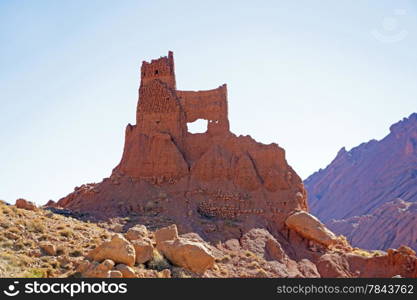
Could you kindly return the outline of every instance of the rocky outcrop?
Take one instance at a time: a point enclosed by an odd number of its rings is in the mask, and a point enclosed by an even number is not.
[[[135,263],[135,249],[132,244],[127,241],[121,234],[114,234],[110,241],[105,242],[93,250],[88,254],[88,258],[98,262],[101,262],[107,259],[109,259],[116,263],[125,264],[132,267]]]
[[[407,118],[391,126],[389,134],[380,141],[372,140],[348,151],[342,148],[330,165],[307,178],[304,183],[308,191],[310,211],[332,229],[335,233],[347,236],[353,245],[373,249],[385,249],[389,247],[397,247],[402,244],[416,245],[415,233],[417,226],[413,219],[415,215],[413,204],[408,205],[397,202],[385,205],[386,203],[398,198],[411,203],[417,202],[417,113],[413,113]]]
[[[99,183],[83,185],[54,205],[103,218],[118,216],[138,215],[159,218],[169,218],[171,222],[177,224],[181,232],[195,232],[210,240],[225,240],[232,237],[239,237],[241,230],[248,230],[254,227],[284,227],[285,217],[293,211],[307,209],[306,194],[301,179],[286,162],[284,149],[275,144],[265,145],[257,142],[248,136],[235,136],[229,129],[227,94],[226,84],[208,91],[181,91],[176,88],[173,55],[171,51],[168,56],[148,62],[143,62],[141,70],[141,81],[136,116],[136,124],[126,126],[124,151],[122,158],[109,177]],[[193,134],[187,131],[187,124],[202,119],[209,121],[206,133]],[[239,229],[227,225],[231,222],[239,223]]]
[[[16,200],[15,206],[18,208],[29,210],[37,210],[37,206],[34,203],[24,199],[21,198]]]
[[[163,242],[169,240],[174,240],[178,238],[178,230],[176,225],[174,224],[171,225],[160,229],[155,232],[155,238],[157,247]]]
[[[373,210],[369,214],[338,220],[332,220],[328,222],[328,227],[332,230],[347,237],[354,246],[366,249],[379,249],[384,250],[390,248],[397,248],[403,245],[407,245],[417,250],[417,203],[410,202],[406,202],[400,199],[394,201],[388,202]]]

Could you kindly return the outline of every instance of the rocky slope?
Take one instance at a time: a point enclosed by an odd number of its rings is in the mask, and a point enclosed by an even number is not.
[[[83,220],[87,217],[66,210],[36,207],[25,202],[12,206],[0,201],[0,277],[61,277],[136,278],[153,277],[157,278],[186,277],[223,278],[240,277],[390,277],[398,275],[405,277],[417,277],[417,258],[414,251],[406,247],[401,247],[397,250],[391,249],[387,252],[379,251],[366,251],[351,247],[343,240],[323,230],[324,226],[316,218],[310,218],[306,212],[300,212],[302,217],[293,216],[288,222],[288,230],[285,237],[280,235],[275,237],[264,228],[254,228],[246,232],[239,238],[213,243],[204,240],[196,233],[179,234],[175,224],[158,229],[153,230],[128,218],[116,218],[103,222],[96,223]],[[317,242],[321,238],[333,240],[327,245]]]
[[[309,195],[309,205],[312,213],[316,215],[338,233],[346,235],[354,246],[376,249],[384,249],[397,246],[402,243],[416,247],[415,233],[417,230],[416,213],[413,205],[397,201],[386,205],[384,204],[398,198],[408,202],[417,202],[417,114],[414,113],[407,118],[391,126],[389,134],[380,141],[373,140],[347,151],[343,147],[330,165],[310,176],[304,183]]]

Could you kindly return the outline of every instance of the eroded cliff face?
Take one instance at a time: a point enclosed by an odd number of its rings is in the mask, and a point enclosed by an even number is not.
[[[131,214],[146,215],[172,220],[184,231],[195,231],[215,239],[238,235],[246,229],[257,227],[269,228],[273,231],[279,231],[284,225],[285,218],[294,210],[307,210],[306,195],[301,179],[286,162],[284,150],[276,144],[265,145],[257,142],[249,136],[236,136],[229,131],[227,96],[227,86],[223,85],[215,89],[206,91],[178,91],[176,87],[173,56],[171,51],[168,56],[142,64],[141,79],[137,109],[137,124],[127,126],[123,156],[120,163],[113,171],[110,177],[97,184],[84,185],[59,201],[58,205],[78,211],[86,212],[102,217],[122,216]],[[206,133],[192,134],[187,131],[187,123],[202,119],[209,121]]]

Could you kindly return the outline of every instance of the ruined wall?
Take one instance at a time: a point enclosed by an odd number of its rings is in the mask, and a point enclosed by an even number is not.
[[[182,105],[186,113],[186,118],[187,122],[193,122],[199,119],[203,119],[208,120],[208,132],[213,134],[218,133],[229,132],[228,110],[227,103],[227,87],[225,84],[213,90],[197,91],[176,91]]]
[[[180,145],[186,132],[186,123],[195,121],[198,119],[204,119],[208,121],[208,132],[211,136],[229,132],[229,127],[227,103],[227,88],[225,84],[213,90],[199,91],[180,91],[176,90],[176,86],[173,53],[169,52],[167,57],[162,57],[158,59],[142,63],[141,72],[141,83],[139,91],[139,99],[137,109],[137,122],[139,131],[146,134],[150,134],[156,132],[168,133],[173,136],[176,143]]]

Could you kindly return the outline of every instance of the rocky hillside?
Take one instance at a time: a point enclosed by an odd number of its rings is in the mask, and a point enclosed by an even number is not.
[[[216,278],[247,277],[389,277],[397,275],[405,277],[417,277],[417,258],[414,251],[407,247],[401,247],[397,250],[391,249],[387,252],[379,251],[367,251],[350,247],[344,239],[333,235],[316,219],[304,211],[287,219],[288,230],[285,237],[274,238],[266,229],[254,228],[243,234],[240,239],[231,239],[221,242],[212,243],[204,240],[196,233],[179,234],[175,224],[153,230],[128,218],[117,218],[97,223],[86,220],[86,216],[77,214],[68,210],[38,208],[26,201],[20,200],[15,206],[0,202],[0,277],[60,277],[129,278],[212,277]]]
[[[399,198],[406,202],[417,202],[417,114],[415,113],[391,126],[389,135],[379,141],[374,140],[362,144],[349,151],[342,148],[330,165],[307,178],[304,183],[308,192],[309,204],[312,213],[316,215],[337,233],[345,235],[354,246],[363,247],[370,249],[385,249],[403,244],[416,248],[417,216],[413,205],[398,201],[385,205],[387,203]]]

